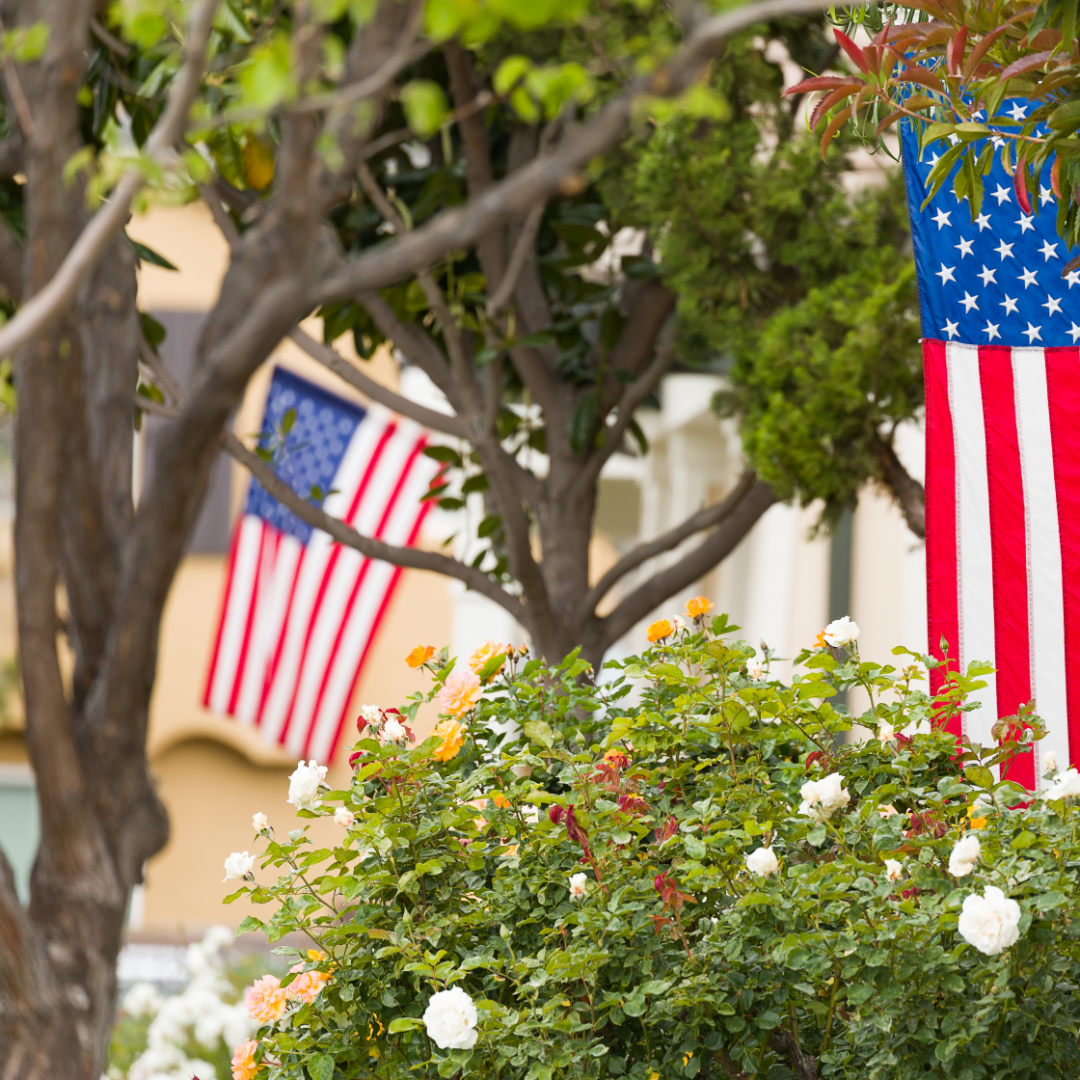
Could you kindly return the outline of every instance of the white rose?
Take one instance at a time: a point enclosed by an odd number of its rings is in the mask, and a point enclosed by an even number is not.
[[[520,779],[530,777],[533,772],[533,766],[526,764],[519,764],[511,766],[511,771],[516,778]]]
[[[252,822],[253,829],[259,834],[268,828],[268,820],[266,815],[260,812],[253,815]]]
[[[256,860],[255,856],[251,855],[246,851],[231,853],[225,861],[224,866],[226,873],[223,882],[233,879],[242,879],[251,872]]]
[[[1021,912],[1017,902],[1006,897],[1000,888],[988,885],[982,897],[977,894],[969,895],[964,901],[958,923],[958,931],[967,942],[985,954],[996,955],[1014,944],[1019,938],[1018,928]]]
[[[949,862],[949,873],[956,877],[966,876],[973,872],[975,865],[981,854],[981,844],[977,836],[971,834],[958,841],[951,852]]]
[[[767,674],[766,667],[761,661],[754,660],[747,663],[747,674],[749,679],[756,681],[766,678]]]
[[[878,736],[879,740],[883,743],[887,743],[896,740],[896,732],[894,727],[887,721],[882,721],[879,727]]]
[[[746,868],[753,874],[764,877],[776,872],[780,866],[772,847],[760,847],[746,857]]]
[[[859,637],[860,631],[858,626],[847,615],[828,624],[824,631],[824,638],[829,645],[835,647],[843,647],[853,642]]]
[[[526,823],[533,824],[539,824],[539,807],[529,805],[523,808],[523,819]]]
[[[885,862],[887,881],[894,882],[900,879],[903,875],[903,867],[900,861],[888,858]]]
[[[335,823],[345,828],[351,827],[355,820],[355,815],[345,807],[340,807],[335,810],[334,817]]]
[[[799,789],[803,802],[799,809],[799,813],[809,817],[818,823],[831,817],[836,810],[850,802],[850,793],[842,787],[842,774],[832,773],[820,781],[808,781]]]
[[[1075,767],[1070,767],[1056,776],[1053,784],[1043,792],[1043,797],[1048,800],[1052,799],[1073,798],[1080,796],[1080,774]]]
[[[407,737],[407,733],[404,727],[399,721],[392,717],[389,717],[382,726],[381,736],[384,743],[401,741]]]
[[[423,1018],[428,1035],[440,1049],[470,1049],[475,1045],[478,1036],[475,1028],[477,1021],[477,1010],[470,996],[461,987],[454,987],[449,990],[440,991],[431,996]]]
[[[367,724],[379,724],[382,717],[382,711],[377,705],[362,705],[360,708],[360,716],[364,719]]]
[[[313,759],[306,763],[301,760],[293,774],[289,778],[290,782],[287,802],[299,809],[311,810],[321,805],[318,797],[320,788],[327,772],[327,766],[321,766]]]
[[[571,876],[569,882],[569,888],[571,899],[578,900],[584,898],[586,891],[586,874],[582,871]]]
[[[801,815],[806,816],[816,824],[821,824],[826,818],[815,805],[810,804],[805,800],[800,804],[798,812]]]
[[[1055,750],[1051,749],[1046,751],[1044,758],[1044,775],[1056,773],[1058,768],[1056,754]]]
[[[156,988],[151,983],[141,982],[133,985],[124,996],[121,1007],[123,1011],[134,1017],[154,1017],[161,1008],[162,999]]]

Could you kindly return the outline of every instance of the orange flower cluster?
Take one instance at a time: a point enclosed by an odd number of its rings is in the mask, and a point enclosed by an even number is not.
[[[672,622],[666,619],[662,619],[654,622],[647,629],[647,637],[649,642],[654,644],[668,637],[675,631]]]
[[[455,758],[462,748],[464,739],[464,728],[460,723],[448,719],[440,722],[433,730],[431,734],[441,740],[434,752],[435,760],[445,762]]]
[[[489,660],[498,655],[512,655],[514,651],[513,646],[489,640],[474,651],[469,660],[468,665],[472,672],[478,675]]]
[[[248,1015],[261,1024],[275,1022],[284,1014],[287,1004],[287,991],[280,986],[280,981],[276,976],[269,974],[257,980],[246,990],[243,1004]]]
[[[431,659],[435,652],[434,646],[426,645],[418,645],[406,656],[406,662],[409,667],[415,669],[421,667]]]
[[[231,1061],[231,1073],[234,1080],[252,1080],[259,1070],[260,1066],[255,1062],[255,1054],[259,1045],[255,1040],[249,1039],[242,1042],[235,1048]]]

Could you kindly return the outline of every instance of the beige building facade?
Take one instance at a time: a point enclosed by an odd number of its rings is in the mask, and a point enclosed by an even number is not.
[[[244,502],[248,480],[240,469],[224,458],[217,467],[206,509],[171,591],[164,615],[149,737],[150,763],[172,823],[170,841],[146,868],[146,883],[132,902],[131,935],[163,939],[196,936],[213,923],[235,924],[251,910],[243,903],[224,908],[223,860],[230,851],[256,848],[251,815],[262,811],[279,831],[294,827],[286,780],[297,762],[247,728],[207,711],[200,705],[222,598],[229,530]],[[808,537],[816,510],[780,506],[772,508],[733,555],[686,595],[663,606],[676,612],[693,592],[705,592],[741,626],[748,641],[764,641],[784,659],[794,656],[832,616],[849,613],[863,626],[863,654],[886,660],[893,644],[926,647],[922,550],[888,499],[870,490],[861,499],[850,529],[849,558],[838,562],[832,542]],[[646,459],[613,459],[602,479],[592,569],[599,575],[629,546],[663,532],[728,489],[742,469],[737,433],[710,413],[709,401],[720,380],[711,375],[674,375],[662,386],[662,408],[642,417],[653,451]],[[366,702],[395,705],[427,683],[403,661],[410,648],[422,642],[464,653],[489,637],[520,641],[521,630],[495,605],[432,573],[405,571],[352,696],[352,715]],[[181,377],[202,314],[212,306],[227,264],[227,249],[202,204],[151,211],[133,221],[130,234],[177,265],[177,273],[146,265],[140,276],[140,304],[170,330],[163,355]],[[0,840],[25,885],[36,825],[32,780],[23,748],[17,693],[3,693],[15,645],[9,528],[0,528]],[[378,380],[438,407],[437,392],[414,369],[402,369],[385,350],[367,368]],[[345,397],[361,398],[286,341],[273,360]],[[256,376],[233,425],[239,436],[257,433],[273,364]],[[135,487],[154,482],[146,470],[156,422],[148,421],[137,445]],[[437,511],[429,516],[419,543],[436,548],[454,527]],[[920,435],[912,429],[900,449],[910,467],[921,476]],[[347,748],[341,747],[331,765],[331,782],[348,783]],[[644,645],[644,626],[635,628],[614,652],[626,654]],[[845,579],[846,611],[830,611],[839,572]],[[10,524],[10,497],[0,508]],[[643,567],[641,574],[656,573],[659,563]]]

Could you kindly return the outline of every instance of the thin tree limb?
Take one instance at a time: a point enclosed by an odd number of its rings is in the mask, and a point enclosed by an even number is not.
[[[236,460],[245,466],[270,494],[308,524],[325,532],[340,544],[353,548],[369,558],[382,560],[401,567],[428,570],[462,581],[470,588],[494,601],[519,622],[527,625],[527,614],[521,601],[507,592],[482,570],[472,567],[446,555],[393,545],[362,535],[350,526],[303,499],[260,458],[245,447],[235,435],[226,432],[223,440],[226,451]]]
[[[514,293],[527,261],[534,254],[533,249],[547,203],[541,200],[531,209],[516,243],[506,270],[495,293],[489,298],[486,309],[488,316],[493,318],[500,314],[508,304]]]
[[[89,23],[91,31],[95,37],[111,51],[124,59],[128,58],[131,53],[131,48],[108,31],[97,18],[91,16]]]
[[[739,543],[767,510],[778,501],[770,485],[758,478],[726,519],[700,545],[671,567],[651,577],[621,601],[611,613],[600,620],[603,641],[607,644],[615,642],[666,599],[695,582],[725,558]]]
[[[199,191],[221,233],[231,251],[240,243],[240,234],[233,220],[225,209],[221,195],[216,185],[200,185]]]
[[[638,545],[617,562],[582,598],[577,613],[577,618],[585,618],[592,613],[615,584],[636,568],[648,561],[675,548],[695,534],[720,524],[734,512],[755,484],[758,475],[752,470],[746,470],[740,477],[734,489],[720,502],[700,510],[675,527],[649,542]]]
[[[163,386],[167,394],[173,399],[172,404],[177,406],[182,398],[181,388],[158,355],[152,348],[143,336],[139,343],[139,354],[140,362],[149,369],[155,380]]]
[[[331,347],[314,339],[299,327],[289,333],[289,338],[315,360],[370,399],[432,430],[461,439],[468,439],[468,430],[461,418],[427,408],[390,390],[370,377]]]
[[[0,330],[0,356],[9,356],[52,322],[57,315],[71,304],[84,281],[115,235],[125,225],[132,201],[144,184],[141,169],[133,168],[124,174],[108,201],[91,219],[48,284],[26,302]],[[199,89],[209,35],[218,0],[202,0],[193,15],[184,65],[177,77],[167,107],[146,142],[146,155],[160,161],[181,135],[188,110]]]
[[[697,78],[703,67],[728,37],[752,25],[785,15],[818,12],[832,5],[826,0],[760,0],[709,19],[699,26],[672,59],[647,77],[640,78],[611,101],[587,123],[569,134],[555,151],[536,160],[496,184],[461,208],[444,211],[391,247],[365,252],[322,280],[319,290],[319,302],[329,303],[386,286],[428,267],[453,250],[471,245],[498,224],[527,213],[538,200],[548,197],[590,160],[613,145],[628,128],[634,101],[643,94],[670,97],[682,92]]]

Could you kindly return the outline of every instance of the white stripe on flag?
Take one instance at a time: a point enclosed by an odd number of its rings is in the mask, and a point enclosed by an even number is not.
[[[956,452],[960,654],[962,670],[975,660],[995,663],[994,593],[985,429],[977,347],[950,343],[947,347],[950,404],[953,417]],[[975,712],[964,713],[964,731],[968,737],[986,747],[995,745],[991,730],[997,719],[995,675],[985,677],[988,686],[970,696],[981,704]]]
[[[293,753],[300,754],[308,742],[316,700],[357,576],[363,571],[365,558],[354,549],[341,547],[320,604],[312,616],[309,645],[298,675],[298,683],[288,728],[287,745]],[[375,536],[406,465],[411,447],[403,438],[399,427],[386,443],[351,523],[363,536]]]
[[[253,595],[264,526],[261,519],[244,517],[241,521],[236,547],[232,582],[229,591],[227,610],[222,615],[222,626],[213,682],[208,699],[208,707],[215,712],[227,713],[236,679],[239,675],[238,668],[250,608],[254,601]]]
[[[1066,693],[1063,581],[1054,468],[1044,350],[1017,347],[1013,352],[1017,421],[1024,486],[1028,560],[1032,689],[1037,711],[1049,731],[1044,739],[1035,743],[1035,775],[1037,787],[1045,786],[1042,780],[1044,754],[1052,748],[1056,753],[1059,769],[1069,767],[1068,719]]]
[[[357,667],[370,640],[388,588],[396,571],[395,567],[383,561],[372,561],[368,567],[325,681],[325,689],[314,720],[310,746],[312,755],[325,756],[333,742],[354,683]],[[405,545],[425,508],[420,500],[438,469],[438,464],[425,457],[417,457],[394,505],[380,538],[391,544]],[[410,454],[421,434],[415,430],[409,433]]]
[[[247,659],[242,676],[243,680],[237,702],[236,718],[240,723],[253,724],[258,722],[259,711],[268,671],[281,635],[289,599],[305,546],[291,534],[278,534],[277,553],[268,557],[269,573],[264,569],[265,587],[260,587],[257,609]]]

